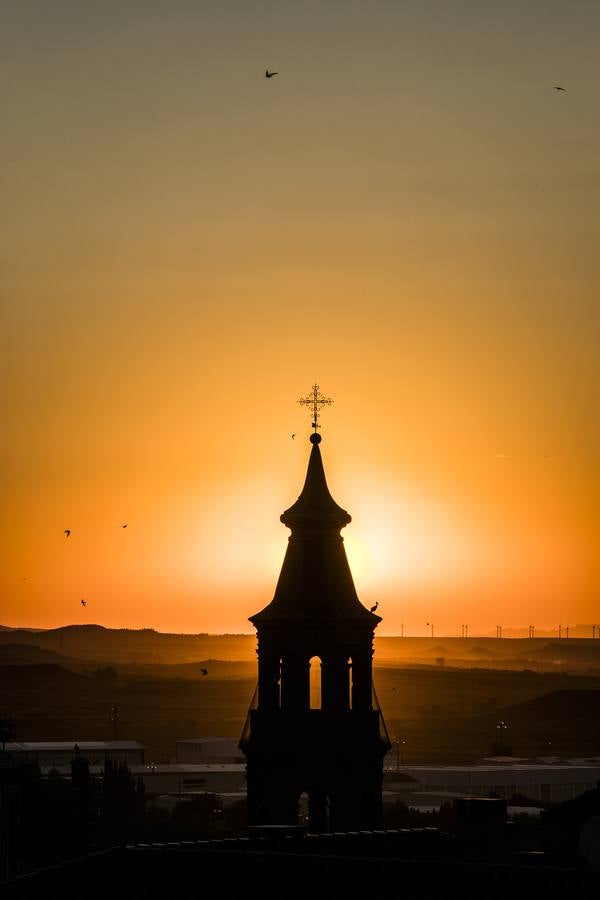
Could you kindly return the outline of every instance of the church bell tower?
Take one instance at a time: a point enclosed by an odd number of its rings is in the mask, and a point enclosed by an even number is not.
[[[332,402],[323,398],[315,384],[312,395],[301,402],[313,405],[312,445],[304,487],[297,501],[281,515],[281,521],[292,531],[272,602],[249,619],[258,631],[258,689],[240,743],[247,760],[248,824],[298,824],[300,798],[307,800],[310,831],[371,829],[381,824],[382,761],[390,745],[372,685],[373,635],[381,618],[365,608],[358,599],[340,532],[352,519],[334,500],[328,490],[320,450],[321,437],[318,433],[319,404]]]

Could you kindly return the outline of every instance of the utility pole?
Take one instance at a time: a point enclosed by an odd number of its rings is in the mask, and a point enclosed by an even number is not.
[[[402,764],[402,758],[401,754],[402,748],[406,743],[406,740],[401,739],[398,737],[393,738],[396,745],[396,770],[399,770]]]
[[[401,624],[401,636],[403,639],[404,635],[404,624]]]
[[[569,637],[569,627],[567,624],[566,629],[566,639],[570,638]]]
[[[434,636],[434,624],[432,623],[427,622],[426,625],[431,627],[431,638],[435,637]]]
[[[118,709],[116,706],[112,706],[109,719],[112,724],[113,738],[114,742],[118,740]]]
[[[562,628],[561,624],[559,624],[558,629],[558,639],[560,640],[562,637]]]

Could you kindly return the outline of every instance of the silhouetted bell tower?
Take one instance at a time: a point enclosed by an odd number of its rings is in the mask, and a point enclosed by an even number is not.
[[[373,634],[381,618],[368,610],[358,600],[340,531],[352,517],[334,501],[327,486],[314,416],[312,446],[305,483],[297,502],[282,514],[281,521],[292,531],[272,603],[250,618],[258,633],[258,690],[240,744],[247,758],[248,824],[296,824],[301,795],[307,801],[310,827],[312,831],[370,829],[381,823],[382,760],[390,745],[372,687]]]

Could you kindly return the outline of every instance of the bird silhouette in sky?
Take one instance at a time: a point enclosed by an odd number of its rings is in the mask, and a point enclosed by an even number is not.
[[[202,668],[201,667],[200,672],[202,676],[206,676],[208,675],[208,671],[206,668]]]
[[[83,607],[86,607],[87,603],[88,602],[84,599],[81,599],[80,602]]]
[[[563,88],[565,87],[555,85],[554,88],[557,91],[561,91],[566,92],[567,89]]]
[[[291,436],[292,439],[295,439],[296,434],[294,432]]]
[[[274,71],[271,72],[267,69],[265,72],[265,77],[267,78],[271,78],[274,76],[279,74],[278,72]]]
[[[65,529],[63,533],[67,538],[70,537],[71,533],[71,530],[69,529]]]
[[[373,607],[370,608],[370,612],[373,613],[377,610],[378,606],[378,600]]]
[[[128,526],[127,522],[126,524],[122,524],[120,527],[124,529],[126,529]]]

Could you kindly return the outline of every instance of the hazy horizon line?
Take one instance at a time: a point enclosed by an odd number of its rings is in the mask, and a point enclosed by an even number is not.
[[[493,630],[485,631],[474,631],[470,634],[453,634],[446,631],[432,634],[410,631],[388,634],[376,634],[375,639],[404,639],[409,638],[433,640],[449,639],[454,640],[492,639],[496,640],[517,639],[534,640],[540,638],[576,639],[584,640],[589,639],[600,639],[600,626],[592,623],[578,623],[574,625],[561,625],[561,631],[556,627],[536,627],[533,635],[519,633],[528,631],[530,626],[502,626],[502,635],[496,635]],[[76,623],[72,622],[61,625],[42,627],[0,624],[0,631],[25,631],[34,634],[72,628],[95,628],[108,631],[125,631],[134,633],[149,632],[162,635],[175,635],[185,637],[205,637],[209,638],[230,637],[256,637],[256,632],[234,632],[176,631],[164,630],[151,626],[111,626],[98,623]],[[589,630],[590,635],[580,635],[581,630]],[[567,638],[567,628],[570,633]]]

